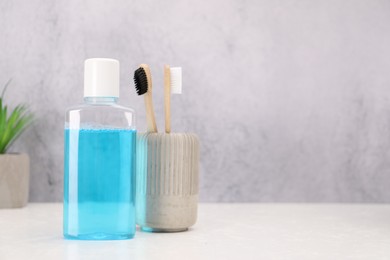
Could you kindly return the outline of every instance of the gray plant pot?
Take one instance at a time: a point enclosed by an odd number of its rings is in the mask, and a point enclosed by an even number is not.
[[[0,157],[0,208],[18,208],[23,207],[27,204],[29,191],[29,156],[26,154],[2,154]]]

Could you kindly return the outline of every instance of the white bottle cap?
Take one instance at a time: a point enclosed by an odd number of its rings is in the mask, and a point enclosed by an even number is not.
[[[119,69],[119,61],[114,59],[100,58],[94,58],[85,60],[84,67],[84,97],[119,97],[119,78],[120,74]]]

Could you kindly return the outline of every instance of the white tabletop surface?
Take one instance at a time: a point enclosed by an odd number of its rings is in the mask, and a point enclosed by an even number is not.
[[[390,205],[334,204],[200,204],[197,224],[188,231],[180,233],[147,233],[138,231],[134,239],[118,241],[73,241],[62,239],[62,204],[29,204],[25,209],[0,209],[0,260],[17,259],[121,259],[181,259],[185,260],[196,259],[332,259],[390,259]]]

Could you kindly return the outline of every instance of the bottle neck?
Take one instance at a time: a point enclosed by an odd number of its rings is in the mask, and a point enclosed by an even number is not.
[[[116,104],[118,102],[118,98],[116,97],[84,97],[84,102],[88,104]]]

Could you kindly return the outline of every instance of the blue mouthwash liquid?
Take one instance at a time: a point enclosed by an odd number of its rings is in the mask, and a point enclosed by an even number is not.
[[[64,202],[64,237],[72,239],[111,239],[124,239],[133,237],[135,232],[135,154],[136,130],[114,129],[65,129]]]

